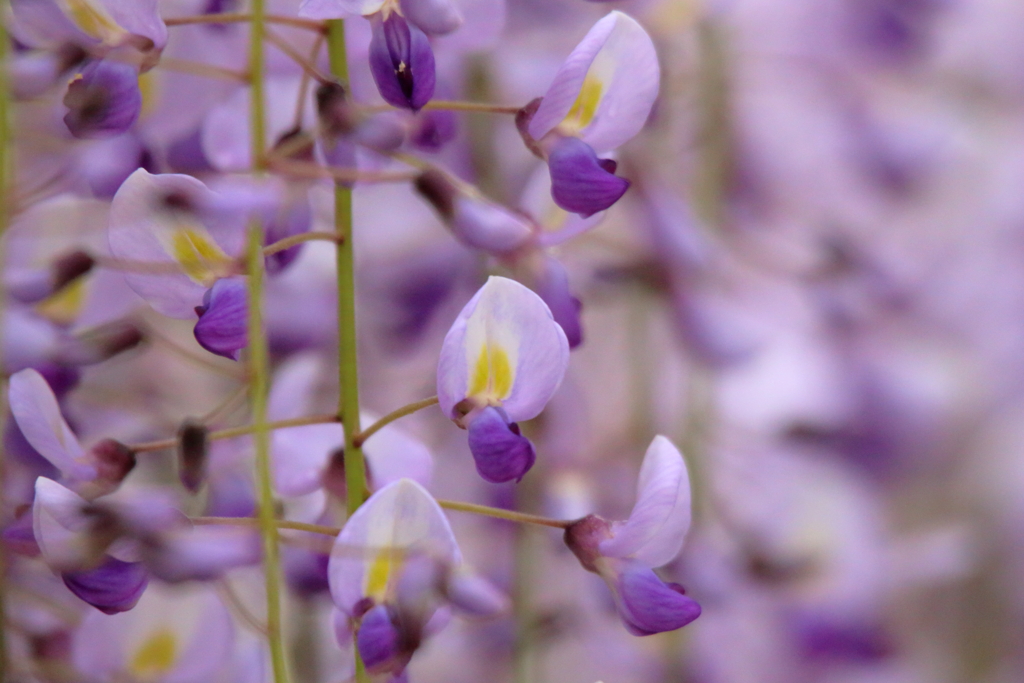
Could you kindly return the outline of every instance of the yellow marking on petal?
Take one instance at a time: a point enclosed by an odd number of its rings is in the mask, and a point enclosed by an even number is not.
[[[74,322],[84,305],[86,293],[86,278],[78,278],[36,305],[36,310],[39,315],[55,323],[62,325],[68,325]]]
[[[81,30],[88,35],[109,44],[114,44],[120,41],[127,33],[123,28],[119,26],[104,8],[95,4],[89,0],[64,0],[66,13]]]
[[[500,346],[487,344],[481,351],[476,362],[469,385],[468,395],[487,400],[499,402],[507,397],[511,391],[514,375],[507,352]]]
[[[138,80],[138,84],[142,100],[141,115],[144,116],[152,112],[156,104],[157,94],[157,81],[152,70],[139,75]]]
[[[399,561],[392,557],[395,553],[388,548],[378,553],[368,571],[366,581],[365,593],[379,602],[385,599],[388,583],[393,567]]]
[[[172,256],[180,265],[188,277],[194,281],[205,286],[211,286],[218,278],[223,276],[232,261],[202,228],[182,227],[173,233],[171,241]]]
[[[157,632],[150,636],[136,651],[129,666],[130,673],[137,679],[151,679],[163,674],[170,670],[175,662],[177,651],[177,642],[173,633],[165,629]]]
[[[561,125],[573,131],[579,131],[586,127],[592,120],[600,103],[604,87],[602,82],[592,74],[588,73],[575,102]]]

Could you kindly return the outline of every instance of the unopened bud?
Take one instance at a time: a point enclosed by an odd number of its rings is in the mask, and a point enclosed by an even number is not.
[[[454,184],[446,174],[436,169],[429,169],[420,174],[414,182],[415,189],[436,209],[443,219],[449,221],[454,218],[455,208],[455,199],[458,191]]]
[[[179,478],[183,486],[192,493],[196,493],[205,480],[208,455],[208,429],[200,423],[187,419],[178,430],[178,454]]]
[[[358,123],[357,114],[352,107],[345,89],[340,83],[324,83],[319,86],[316,92],[317,112],[323,134],[329,137],[338,137],[351,134],[355,129]]]

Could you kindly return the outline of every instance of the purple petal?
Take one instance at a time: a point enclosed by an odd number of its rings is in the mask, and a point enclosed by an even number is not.
[[[468,428],[469,447],[473,455],[477,470],[484,479],[493,483],[500,483],[514,480],[518,482],[533,465],[535,461],[535,454],[531,442],[521,435],[517,423],[508,423],[499,410],[493,407],[487,407],[472,419]]]
[[[497,396],[510,421],[528,420],[539,414],[561,384],[569,359],[568,342],[562,328],[554,320],[550,310],[539,296],[521,284],[507,278],[492,276],[462,310],[445,338],[438,363],[437,383],[440,408],[452,419],[463,418],[456,406],[469,397],[468,393],[481,378],[476,376],[479,371],[481,354],[499,349],[506,354],[512,370],[512,386],[507,395]]]
[[[85,463],[81,446],[62,415],[55,396],[44,378],[35,370],[29,368],[11,375],[8,396],[10,409],[24,437],[35,450],[60,470],[63,475],[73,480],[90,480],[96,476],[95,468]]]
[[[613,557],[634,557],[652,567],[664,565],[678,554],[691,522],[691,500],[689,479],[685,463],[680,452],[666,437],[660,435],[655,437],[647,451],[638,477],[636,502],[628,520],[614,525],[612,538],[601,542],[600,549],[603,555]]]
[[[571,350],[582,344],[583,334],[580,316],[582,305],[579,299],[573,296],[569,288],[568,275],[564,266],[558,260],[548,256],[544,263],[543,270],[535,285],[535,290],[549,307],[555,320],[562,328],[566,335]]]
[[[408,20],[426,33],[433,35],[441,35],[449,33],[458,28],[463,22],[463,17],[452,0],[399,0],[402,12]]]
[[[561,66],[529,125],[528,133],[538,141],[559,125],[567,127],[600,152],[614,149],[633,137],[644,125],[658,94],[660,71],[653,42],[644,30],[635,20],[619,11],[613,11],[597,22]],[[592,84],[584,99],[591,99],[584,108],[574,109],[588,80]],[[582,112],[592,108],[589,115]],[[574,110],[578,116],[570,116]]]
[[[578,138],[566,137],[558,140],[551,148],[548,159],[553,199],[561,208],[578,214],[585,218],[608,208],[618,201],[630,186],[629,181],[614,175],[615,162],[605,159],[599,159],[591,147]]]
[[[616,595],[616,601],[620,616],[628,629],[634,635],[642,636],[678,629],[688,624],[701,615],[701,607],[697,602],[685,595],[681,587],[662,581],[651,569],[636,561],[618,561],[615,567],[616,575],[611,584]]]
[[[373,32],[369,50],[370,66],[374,80],[383,99],[394,106],[419,111],[433,96],[435,85],[435,69],[434,56],[427,37],[417,26],[410,26],[398,13],[391,13],[386,20],[376,17],[372,20]]]
[[[461,571],[453,574],[447,583],[446,590],[446,596],[453,606],[470,615],[484,617],[493,616],[507,610],[509,606],[509,599],[492,584],[481,576],[469,572]]]
[[[265,223],[265,244],[270,244],[285,238],[304,233],[309,231],[313,220],[312,210],[305,192],[298,196],[288,197],[285,203],[271,219]],[[278,273],[282,271],[296,259],[302,250],[303,244],[299,244],[293,247],[275,253],[267,258],[266,265],[268,273]]]
[[[201,346],[212,353],[238,361],[241,349],[247,345],[247,294],[245,281],[239,277],[219,279],[206,293],[203,305],[195,308],[200,318],[194,329],[194,334],[197,341]]]
[[[383,605],[377,605],[368,611],[362,618],[356,638],[356,644],[361,658],[369,671],[380,670],[386,667],[397,653],[399,644],[399,632],[392,622],[387,608]]]
[[[66,572],[61,575],[66,586],[78,597],[106,614],[115,614],[129,610],[135,606],[148,584],[148,573],[140,562],[126,562],[107,556],[103,564],[94,569],[80,572]]]
[[[72,135],[78,138],[86,138],[112,136],[122,133],[129,129],[139,116],[142,106],[142,96],[138,84],[138,72],[135,67],[108,59],[89,63],[71,82],[62,103],[69,109],[64,121]]]
[[[8,524],[2,533],[2,541],[5,547],[11,550],[15,553],[29,557],[38,557],[41,551],[35,537],[33,527],[33,515],[29,512],[22,515]]]

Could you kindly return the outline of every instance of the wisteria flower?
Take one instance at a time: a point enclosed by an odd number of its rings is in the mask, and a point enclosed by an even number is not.
[[[433,97],[436,79],[434,54],[427,35],[443,35],[456,29],[462,22],[461,14],[450,0],[303,0],[299,15],[317,19],[331,19],[363,15],[371,22],[372,36],[369,48],[370,71],[383,99],[394,106],[418,111]]]
[[[528,146],[547,161],[552,183],[552,196],[560,207],[585,217],[609,208],[627,191],[630,182],[615,175],[617,164],[613,159],[598,156],[615,149],[636,135],[644,125],[658,94],[660,71],[653,43],[645,31],[634,19],[619,11],[613,11],[597,22],[562,65],[542,99],[534,101],[520,112],[517,122]]]
[[[492,483],[518,480],[532,467],[535,457],[532,443],[521,434],[517,423],[539,414],[560,384],[569,360],[569,347],[566,335],[542,299],[523,285],[506,278],[492,276],[462,310],[445,338],[439,360],[437,378],[439,405],[446,415],[469,432],[469,444],[479,474]]]
[[[677,629],[691,622],[701,614],[700,604],[687,596],[679,584],[663,582],[651,569],[666,564],[679,553],[691,522],[690,484],[684,460],[676,447],[665,436],[657,436],[648,448],[638,478],[636,504],[625,522],[609,522],[595,515],[590,515],[574,523],[566,530],[565,541],[586,569],[601,576],[612,591],[620,617],[629,631],[635,635],[647,635]]]
[[[331,594],[338,612],[335,622],[339,644],[344,648],[354,644],[369,672],[400,675],[423,640],[447,623],[450,605],[476,617],[494,614],[508,607],[506,599],[484,580],[463,569],[461,553],[444,513],[428,492],[412,480],[402,479],[382,488],[354,513],[337,538],[332,551],[328,569]]]

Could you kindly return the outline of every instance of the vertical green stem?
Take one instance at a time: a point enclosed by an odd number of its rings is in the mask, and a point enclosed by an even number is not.
[[[366,491],[366,476],[362,448],[354,440],[360,431],[358,372],[352,228],[352,189],[339,183],[335,188],[335,228],[339,238],[336,250],[338,301],[339,363],[339,416],[344,424],[345,440],[344,464],[346,477],[347,507],[349,516],[362,504]],[[347,87],[348,70],[343,20],[335,20],[328,23],[328,51],[332,73]]]
[[[262,300],[264,271],[263,230],[257,221],[250,226],[247,247],[248,296],[248,343],[257,484],[259,496],[259,524],[263,546],[268,638],[275,683],[289,683],[281,615],[282,583],[280,557],[271,474],[267,419],[268,371],[268,354],[262,316]],[[265,161],[265,116],[263,83],[264,71],[263,43],[265,30],[265,9],[263,0],[251,0],[252,14],[249,61],[251,116],[251,149],[254,168],[263,168]]]
[[[365,465],[361,446],[354,439],[361,431],[360,414],[354,280],[352,190],[347,185],[335,184],[335,228],[338,238],[336,254],[338,309],[339,375],[339,394],[338,415],[344,426],[345,439],[344,462],[347,496],[347,511],[350,516],[357,510],[364,500],[367,491]],[[348,70],[344,20],[328,21],[327,45],[331,72],[344,87],[348,88]],[[355,655],[355,679],[357,683],[364,683],[369,680],[362,660],[357,649]]]
[[[249,296],[248,317],[248,341],[257,483],[259,496],[259,525],[263,544],[267,618],[267,630],[275,683],[287,683],[288,676],[281,617],[281,588],[282,582],[274,500],[272,487],[267,417],[268,371],[268,355],[262,317],[262,300],[264,268],[262,249],[262,228],[257,222],[250,227],[247,254]]]

